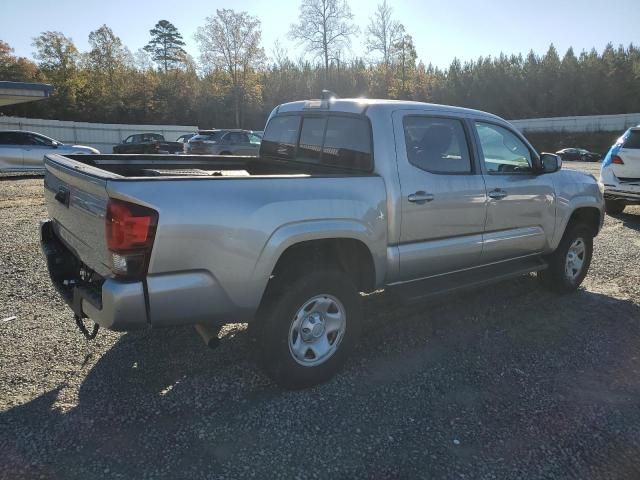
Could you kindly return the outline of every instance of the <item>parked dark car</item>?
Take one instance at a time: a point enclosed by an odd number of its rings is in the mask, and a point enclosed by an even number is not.
[[[183,151],[183,142],[172,142],[166,141],[163,135],[154,133],[142,133],[131,135],[119,144],[113,147],[113,154],[147,154],[170,153],[177,153]]]
[[[583,149],[577,148],[566,148],[559,151],[555,153],[560,156],[563,161],[584,161],[588,162],[591,161],[595,162],[600,160],[601,156],[600,154]]]
[[[258,156],[262,138],[248,130],[241,130],[237,129],[229,130],[219,129],[213,130],[201,131],[196,135],[190,139],[185,148],[185,153],[194,154],[224,155]]]

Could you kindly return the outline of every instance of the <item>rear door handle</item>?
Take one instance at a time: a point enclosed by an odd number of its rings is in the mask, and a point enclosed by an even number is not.
[[[507,192],[501,189],[496,189],[488,193],[488,195],[491,199],[498,200],[503,199],[508,196]]]
[[[408,196],[408,201],[412,203],[420,204],[424,204],[424,203],[433,201],[434,199],[434,195],[432,194],[427,193],[423,191],[418,191]]]

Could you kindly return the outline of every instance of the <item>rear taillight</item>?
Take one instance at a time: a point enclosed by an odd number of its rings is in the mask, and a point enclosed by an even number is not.
[[[615,164],[620,165],[624,165],[624,163],[620,156],[616,155],[612,157],[612,163]]]
[[[158,213],[153,209],[128,202],[109,198],[107,205],[106,222],[106,239],[107,247],[111,254],[111,267],[114,274],[129,278],[138,278],[146,274],[150,255],[153,245],[158,218]]]

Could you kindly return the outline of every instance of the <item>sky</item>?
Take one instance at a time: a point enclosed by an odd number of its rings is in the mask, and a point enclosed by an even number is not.
[[[571,45],[576,53],[595,47],[600,52],[609,41],[616,45],[640,44],[640,0],[528,0],[388,0],[395,18],[404,24],[406,31],[413,37],[419,60],[446,68],[455,56],[463,61],[491,55],[534,52],[543,54],[552,42],[562,55]],[[0,9],[0,39],[10,44],[19,56],[32,57],[32,41],[40,32],[50,30],[59,31],[71,38],[82,52],[88,49],[88,34],[103,24],[108,24],[133,53],[148,43],[150,30],[159,19],[166,19],[176,25],[184,37],[187,52],[198,59],[198,46],[193,37],[198,27],[205,23],[205,18],[215,14],[216,9],[231,8],[237,11],[246,11],[260,19],[262,24],[262,41],[266,54],[272,56],[274,42],[278,41],[285,47],[293,60],[304,53],[304,49],[287,38],[289,26],[297,20],[300,0],[272,1],[246,0],[182,0],[178,2],[166,0],[143,1],[139,0],[58,0],[30,0],[26,3],[15,0],[3,0]],[[364,32],[378,0],[347,0],[362,33],[353,41],[350,56],[365,56]]]

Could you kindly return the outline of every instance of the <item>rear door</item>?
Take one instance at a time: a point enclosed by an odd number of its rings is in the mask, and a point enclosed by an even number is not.
[[[483,243],[482,262],[488,263],[540,253],[547,247],[547,240],[554,234],[556,209],[555,194],[552,176],[536,174],[533,170],[533,160],[536,154],[520,137],[515,131],[505,126],[487,122],[477,121],[473,123],[478,143],[482,169],[486,185],[488,200],[487,216]]]
[[[19,132],[0,132],[0,171],[6,170],[19,169],[23,169],[23,152],[22,137]]]
[[[482,251],[482,236],[485,224],[486,210],[486,194],[484,181],[471,147],[471,133],[464,119],[454,116],[435,116],[427,112],[414,111],[408,112],[396,111],[393,116],[396,144],[396,151],[402,196],[401,205],[402,216],[399,251],[400,261],[400,281],[406,281],[472,267],[479,265]]]
[[[611,168],[616,177],[622,182],[638,182],[640,179],[640,129],[631,129],[626,134],[618,154],[623,163],[612,163]]]

